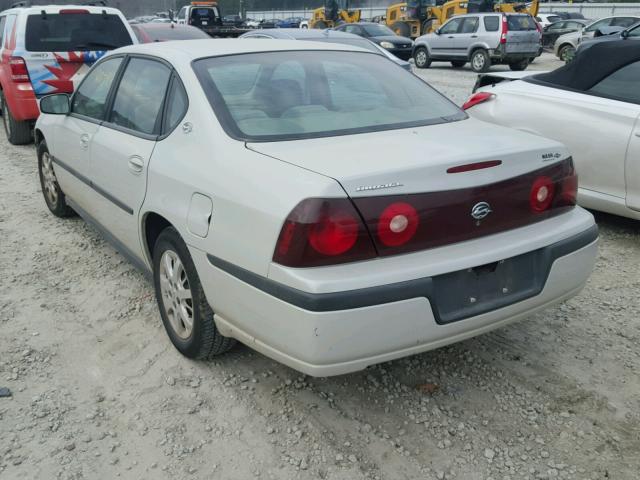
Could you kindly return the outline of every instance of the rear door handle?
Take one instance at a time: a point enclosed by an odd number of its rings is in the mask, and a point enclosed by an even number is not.
[[[638,132],[636,132],[635,135],[636,137],[640,137],[640,131]]]
[[[478,36],[476,35],[472,35],[471,38],[478,38]]]
[[[144,162],[142,158],[138,156],[133,156],[129,158],[128,165],[129,170],[136,175],[141,173],[143,170],[144,166]]]
[[[80,142],[83,149],[87,149],[89,145],[90,140],[90,136],[87,134],[82,134],[80,138]]]
[[[448,36],[449,40],[450,39],[454,38],[454,36]]]

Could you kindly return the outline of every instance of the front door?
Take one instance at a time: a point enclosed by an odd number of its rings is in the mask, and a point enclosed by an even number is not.
[[[478,40],[479,17],[464,17],[463,21],[458,33],[454,35],[454,43],[453,47],[455,55],[463,56],[466,57],[469,51],[469,47]]]
[[[92,193],[89,178],[89,166],[93,140],[104,117],[110,90],[114,80],[123,61],[123,57],[116,57],[105,61],[98,65],[87,76],[72,99],[71,106],[71,113],[62,119],[55,127],[53,135],[47,139],[49,150],[54,159],[56,176],[63,191],[83,209],[91,214],[91,205]]]
[[[131,57],[128,62],[114,96],[113,106],[105,122],[93,138],[90,175],[95,191],[95,218],[129,251],[140,258],[144,258],[139,233],[138,213],[145,197],[148,165],[160,131],[163,104],[171,74],[170,68],[162,62],[147,58]]]
[[[627,194],[626,203],[629,208],[640,211],[640,115],[636,121],[634,130],[630,140],[626,161],[626,182]]]
[[[455,39],[463,20],[462,18],[453,18],[439,29],[438,34],[434,34],[429,37],[429,45],[431,48],[431,55],[434,57],[449,57],[455,54]]]

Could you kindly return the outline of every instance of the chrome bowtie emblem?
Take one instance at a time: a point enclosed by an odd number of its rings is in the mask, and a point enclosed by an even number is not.
[[[491,206],[486,202],[479,202],[472,208],[471,212],[471,216],[475,219],[479,221],[487,217],[492,211]]]

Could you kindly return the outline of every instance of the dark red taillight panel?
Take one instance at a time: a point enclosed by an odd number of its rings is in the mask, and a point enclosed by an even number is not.
[[[303,201],[290,213],[281,230],[274,256],[274,261],[283,265],[294,267],[308,267],[341,263],[374,258],[376,253],[368,233],[360,216],[349,199],[344,198],[326,199],[311,198]]]
[[[466,110],[474,106],[488,101],[494,98],[496,95],[488,92],[479,92],[474,94],[463,104],[462,109]]]
[[[511,179],[471,188],[415,194],[354,198],[353,203],[348,199],[307,199],[300,203],[289,215],[281,230],[273,260],[283,265],[294,267],[308,267],[343,263],[423,250],[473,239],[528,225],[567,211],[575,206],[577,193],[577,179],[571,158]]]
[[[564,212],[575,205],[577,182],[571,158],[527,174],[496,183],[465,189],[406,195],[357,198],[353,200],[366,222],[379,255],[383,256],[422,250],[473,239],[530,224]],[[401,202],[411,205],[418,213],[417,228],[410,241],[394,245],[379,234],[379,222],[388,206]]]
[[[11,81],[18,83],[26,83],[30,81],[29,73],[24,58],[12,56],[9,60],[9,64],[11,73]]]

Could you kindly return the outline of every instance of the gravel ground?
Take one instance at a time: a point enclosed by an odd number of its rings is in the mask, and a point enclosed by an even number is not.
[[[640,359],[638,347],[640,340],[640,223],[600,214],[601,249],[595,272],[583,293],[565,304],[507,328],[450,347],[374,367],[352,376],[318,379],[303,376],[242,346],[213,362],[193,362],[178,355],[163,332],[150,284],[80,219],[59,220],[48,214],[38,185],[34,147],[12,147],[0,133],[0,285],[0,387],[9,387],[13,396],[0,399],[0,479],[252,479],[495,479],[637,479],[640,466]],[[465,99],[476,76],[472,72],[445,67],[419,73],[459,103]],[[539,58],[533,66],[544,69],[554,61]]]

